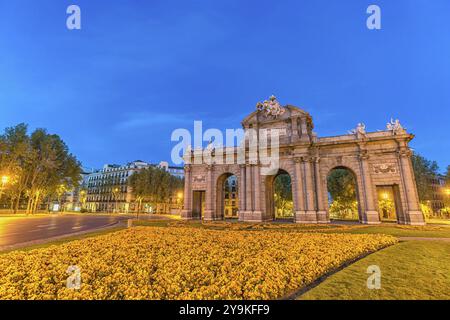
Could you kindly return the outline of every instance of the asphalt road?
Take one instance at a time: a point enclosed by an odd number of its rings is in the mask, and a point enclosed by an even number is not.
[[[128,216],[109,216],[105,215],[99,216],[85,215],[55,215],[53,216],[23,217],[0,217],[0,247],[5,246],[16,245],[32,241],[44,240],[49,238],[71,234],[98,228],[113,224],[121,220],[128,219]]]

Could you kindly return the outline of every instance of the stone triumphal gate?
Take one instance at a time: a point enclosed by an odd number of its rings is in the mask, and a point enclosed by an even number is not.
[[[238,216],[240,221],[259,222],[270,221],[275,218],[273,187],[275,177],[283,172],[291,177],[294,211],[294,221],[298,223],[329,223],[329,206],[327,186],[327,178],[331,170],[338,168],[346,168],[355,176],[360,223],[375,224],[380,222],[377,189],[389,187],[393,192],[397,220],[399,224],[424,225],[423,215],[420,210],[418,196],[411,161],[411,153],[408,143],[414,136],[406,132],[397,120],[389,123],[385,131],[366,132],[364,124],[358,124],[357,128],[346,135],[327,137],[319,137],[312,131],[313,127],[312,117],[305,111],[290,105],[281,107],[273,96],[270,100],[258,105],[257,109],[242,121],[243,129],[278,129],[280,133],[279,144],[279,171],[274,175],[262,175],[260,163],[248,160],[248,145],[246,145],[246,163],[223,164],[211,163],[194,164],[195,151],[190,151],[188,156],[193,161],[186,161],[185,172],[184,208],[181,217],[187,219],[224,220],[224,184],[227,178],[233,175],[237,178]]]

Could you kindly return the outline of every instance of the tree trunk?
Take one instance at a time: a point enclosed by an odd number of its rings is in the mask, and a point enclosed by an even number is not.
[[[14,213],[15,215],[18,211],[20,203],[21,198],[20,193],[16,199],[15,200],[14,209]]]
[[[38,206],[39,204],[39,200],[40,196],[38,195],[37,194],[34,202],[33,213],[34,215],[37,211]]]
[[[31,195],[28,199],[26,211],[26,214],[29,214],[31,210],[33,201],[33,197]]]

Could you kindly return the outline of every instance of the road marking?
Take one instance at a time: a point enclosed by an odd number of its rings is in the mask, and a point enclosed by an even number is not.
[[[72,227],[72,229],[79,229],[83,227],[84,226],[76,226]]]
[[[19,234],[19,232],[14,232],[12,233],[6,233],[1,236],[7,236]]]

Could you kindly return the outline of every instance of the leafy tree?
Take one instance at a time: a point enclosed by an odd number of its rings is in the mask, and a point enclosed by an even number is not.
[[[337,198],[333,200],[333,201],[330,205],[329,209],[330,215],[331,218],[338,219],[348,219],[355,220],[359,219],[358,212],[358,202],[354,200],[352,201],[344,201],[340,199],[342,198]]]
[[[34,213],[37,209],[44,199],[50,199],[58,194],[62,185],[67,189],[77,187],[80,181],[81,165],[74,156],[70,154],[66,145],[58,135],[49,134],[43,129],[37,129],[29,136],[27,132],[27,125],[21,124],[14,127],[5,129],[5,133],[0,136],[0,172],[12,178],[7,192],[13,210],[17,213],[22,197],[27,197],[27,213]]]
[[[411,160],[412,160],[413,169],[417,186],[419,198],[421,202],[432,199],[433,190],[430,182],[430,178],[438,174],[438,165],[436,161],[431,161],[416,153],[413,153]]]
[[[354,175],[349,170],[345,169],[334,169],[329,175],[327,179],[328,192],[333,200],[338,198],[345,202],[355,201],[356,197],[356,183]]]
[[[356,181],[353,173],[346,169],[341,169],[340,168],[332,170],[327,179],[328,192],[331,198],[330,213],[331,216],[338,219],[358,219],[358,207],[356,189]]]
[[[182,191],[184,184],[184,180],[173,176],[164,169],[157,167],[147,167],[135,173],[130,177],[128,182],[136,201],[136,212],[142,212],[142,203],[146,202],[155,206],[162,203],[167,203],[170,199],[173,196],[178,192]]]
[[[11,206],[15,212],[18,210],[19,204],[27,185],[27,179],[28,177],[25,170],[26,165],[31,161],[30,156],[30,150],[29,137],[27,134],[27,125],[22,123],[14,127],[6,128],[4,134],[0,136],[0,172],[2,176],[4,175],[9,177],[9,181],[8,188],[6,188],[6,194],[10,200]]]
[[[77,186],[80,180],[81,168],[80,164],[73,155],[69,153],[66,144],[62,141],[58,135],[49,134],[43,129],[37,129],[32,133],[30,138],[32,162],[27,166],[30,176],[28,191],[29,197],[28,199],[27,212],[31,213],[36,211],[39,205],[45,197],[56,195],[63,189],[69,190]]]

